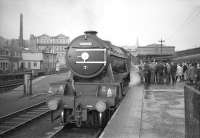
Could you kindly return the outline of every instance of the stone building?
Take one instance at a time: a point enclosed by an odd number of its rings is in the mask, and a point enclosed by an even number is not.
[[[21,54],[21,50],[20,48],[16,48],[9,46],[2,46],[4,47],[0,47],[0,72],[7,72],[5,73],[11,72],[15,72],[20,71],[21,64],[22,58]]]
[[[69,37],[66,36],[62,34],[60,34],[56,36],[51,36],[44,34],[43,35],[37,36],[31,35],[30,38],[29,45],[29,49],[48,52],[50,53],[54,53],[57,54],[57,63],[59,63],[61,65],[65,65],[65,48],[68,46],[69,42]]]
[[[163,57],[166,57],[171,56],[175,54],[175,46],[165,46],[165,45],[161,47],[161,45],[159,44],[149,44],[151,45],[144,46],[140,46],[136,48],[136,54],[138,58],[139,59],[145,61],[152,61],[156,59],[166,59]]]

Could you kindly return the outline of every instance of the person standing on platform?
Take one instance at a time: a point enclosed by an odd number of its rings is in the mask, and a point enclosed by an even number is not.
[[[170,71],[172,80],[172,84],[173,86],[176,82],[176,77],[177,65],[176,64],[172,62],[171,65],[171,71]]]
[[[155,71],[156,73],[156,64],[157,63],[153,62],[150,64],[151,76],[151,82],[153,85],[156,81],[156,76],[155,78],[156,74]]]
[[[155,84],[158,84],[158,75],[159,77],[158,70],[158,65],[159,67],[158,62],[156,62],[155,67]]]
[[[182,80],[183,70],[182,66],[179,64],[178,63],[177,67],[176,80],[179,82]]]
[[[190,84],[195,84],[197,77],[197,67],[195,63],[192,63],[188,71],[188,77]]]
[[[171,78],[170,74],[171,66],[169,63],[166,63],[167,71],[167,82],[165,83],[170,84],[171,82]]]
[[[167,67],[166,63],[161,64],[163,65],[163,84],[166,84],[167,82]]]
[[[187,63],[183,63],[183,80],[186,81],[187,79],[187,72],[188,68]]]
[[[163,82],[163,68],[164,68],[161,62],[160,61],[157,65],[157,78],[158,84],[162,84]]]
[[[155,70],[156,82],[154,83],[159,84],[159,64],[158,61],[155,67]]]
[[[147,89],[150,84],[151,73],[149,64],[147,62],[146,64],[145,62],[143,71],[145,82],[145,86]]]

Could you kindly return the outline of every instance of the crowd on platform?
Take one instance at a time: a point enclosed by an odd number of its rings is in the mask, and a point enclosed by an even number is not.
[[[173,85],[177,83],[175,82],[185,81],[189,84],[192,85],[196,85],[200,87],[200,63],[195,62],[191,63],[187,63],[185,62],[181,63],[167,62],[144,62],[144,63],[139,65],[139,70],[142,82],[146,84],[146,85],[153,84],[164,84]]]

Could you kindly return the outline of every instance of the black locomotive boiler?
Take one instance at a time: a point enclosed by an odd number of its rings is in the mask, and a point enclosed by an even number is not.
[[[61,110],[61,118],[63,125],[70,123],[76,124],[76,126],[80,127],[84,124],[89,125],[93,127],[103,127],[110,118],[112,113],[117,107],[124,96],[128,85],[130,80],[130,68],[131,60],[130,53],[122,48],[113,45],[108,41],[103,40],[98,37],[96,31],[86,31],[84,35],[81,35],[77,37],[70,43],[68,48],[66,51],[66,63],[70,70],[71,74],[69,79],[63,83],[53,83],[59,86],[57,91],[63,91],[63,95],[59,98],[55,98],[49,101],[48,104],[49,109],[53,111],[56,110]],[[50,89],[56,91],[57,89],[52,88]]]

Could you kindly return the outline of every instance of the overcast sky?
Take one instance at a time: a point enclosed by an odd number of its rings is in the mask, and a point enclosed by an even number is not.
[[[23,13],[24,19],[24,38],[29,39],[30,34],[41,35],[41,34],[56,35],[62,33],[68,36],[72,39],[78,35],[82,34],[86,30],[94,30],[98,31],[98,36],[105,40],[109,40],[116,45],[136,45],[137,37],[141,46],[154,43],[158,43],[159,39],[163,38],[166,45],[171,45],[176,46],[176,50],[180,50],[192,48],[200,46],[200,0],[0,0],[0,35],[6,38],[18,38],[19,34],[19,17],[20,13]]]

